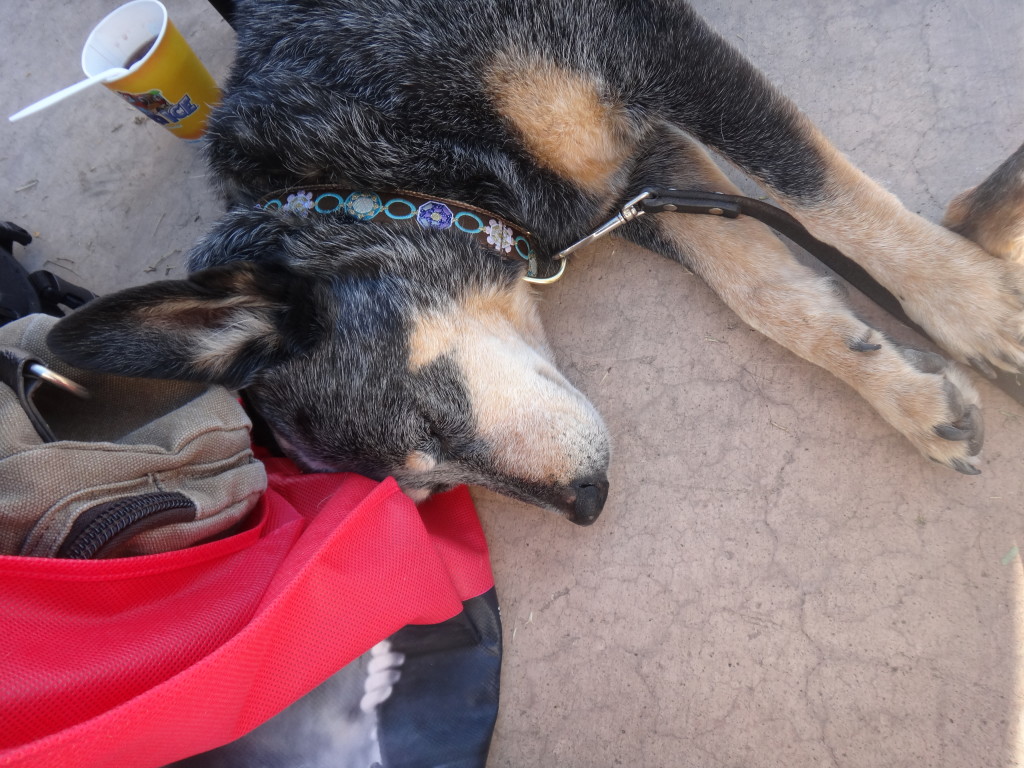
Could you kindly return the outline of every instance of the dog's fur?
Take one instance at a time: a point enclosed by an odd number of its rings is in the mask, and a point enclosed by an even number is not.
[[[395,476],[414,496],[460,482],[476,483],[591,523],[604,504],[609,443],[598,413],[553,367],[521,265],[503,260],[460,233],[259,210],[253,204],[273,191],[324,183],[378,191],[401,189],[472,203],[531,229],[538,249],[550,253],[579,239],[645,185],[736,191],[704,151],[706,146],[756,179],[819,238],[838,246],[899,297],[908,314],[956,359],[1019,371],[1024,365],[1024,267],[1007,258],[1020,252],[1021,152],[999,175],[953,205],[949,225],[993,251],[913,215],[848,162],[796,108],[682,2],[655,0],[640,5],[604,0],[466,0],[455,5],[431,0],[282,0],[243,4],[238,14],[238,59],[209,131],[208,160],[235,207],[190,254],[191,279],[136,288],[99,300],[63,321],[50,339],[56,352],[77,365],[142,376],[181,377],[244,387],[288,454],[305,468]],[[623,237],[692,267],[748,324],[851,385],[926,456],[963,472],[975,473],[982,438],[977,396],[964,370],[939,355],[900,346],[854,315],[830,281],[801,265],[769,230],[755,221],[665,215],[645,217],[620,230]]]

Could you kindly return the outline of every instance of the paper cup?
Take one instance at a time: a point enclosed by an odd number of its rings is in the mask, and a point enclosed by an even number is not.
[[[202,137],[211,110],[219,100],[220,95],[214,80],[170,20],[166,8],[157,0],[134,0],[109,13],[90,33],[82,52],[82,67],[86,75],[92,77],[112,67],[128,67],[128,74],[103,84],[151,119],[183,139],[192,140]]]

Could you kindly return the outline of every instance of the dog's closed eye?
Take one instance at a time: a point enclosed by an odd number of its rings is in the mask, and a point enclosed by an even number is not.
[[[453,447],[450,437],[452,433],[451,425],[443,424],[444,420],[427,413],[421,413],[423,428],[423,438],[421,442],[421,450],[432,457],[441,458],[450,457],[453,453]]]

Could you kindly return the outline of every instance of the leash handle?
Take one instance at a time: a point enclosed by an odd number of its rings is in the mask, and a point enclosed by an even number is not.
[[[641,201],[652,195],[656,190],[648,188],[643,191],[624,205],[613,218],[598,227],[585,237],[554,254],[551,260],[565,262],[566,257],[578,249],[610,233],[621,226],[646,213],[640,206]]]

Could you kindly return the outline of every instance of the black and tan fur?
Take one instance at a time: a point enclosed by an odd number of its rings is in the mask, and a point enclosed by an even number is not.
[[[539,250],[552,252],[582,237],[645,185],[734,191],[705,148],[750,174],[817,236],[844,251],[899,297],[907,312],[957,359],[1016,371],[1024,367],[1024,266],[1004,259],[1020,229],[1001,218],[993,256],[961,236],[916,217],[848,162],[800,112],[682,2],[619,3],[612,0],[468,0],[454,4],[432,0],[277,0],[243,3],[238,15],[238,59],[209,132],[208,160],[235,207],[191,253],[192,279],[132,289],[96,302],[62,323],[51,340],[56,350],[76,364],[145,376],[173,376],[243,386],[288,453],[309,470],[354,470],[378,477],[393,473],[414,496],[459,482],[477,483],[592,523],[605,500],[609,441],[597,412],[553,367],[521,265],[499,259],[459,233],[252,210],[257,200],[276,190],[323,183],[378,190],[404,189],[474,204],[533,230]],[[978,398],[963,369],[936,354],[902,347],[856,317],[829,281],[801,265],[772,233],[756,221],[667,216],[643,218],[621,230],[622,236],[691,267],[751,326],[850,384],[925,455],[962,472],[975,473],[982,437]],[[988,246],[989,222],[975,213],[971,200],[1021,199],[1018,168],[955,205],[954,229]]]

